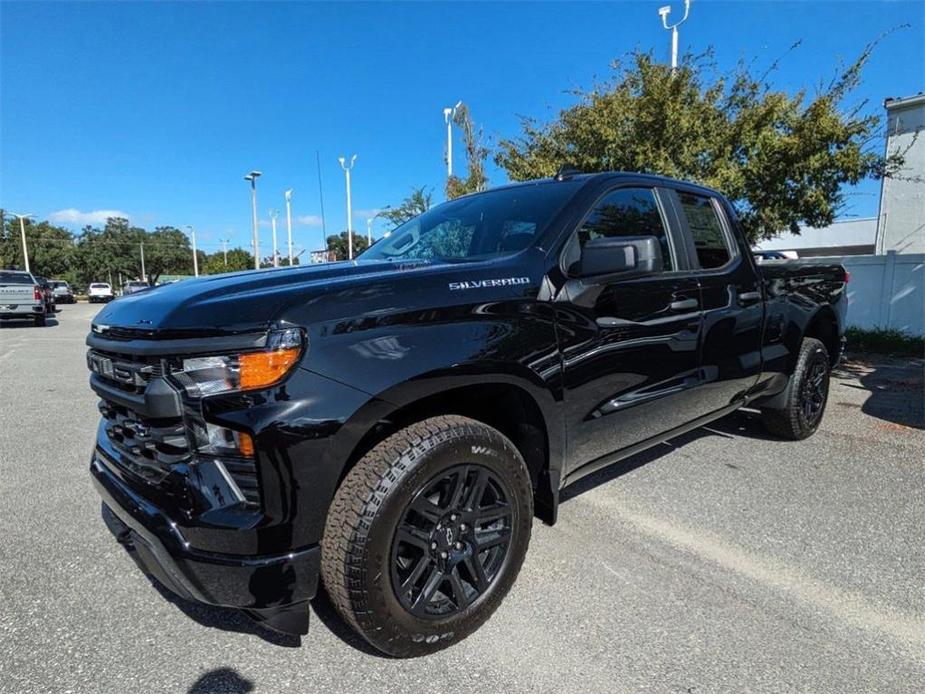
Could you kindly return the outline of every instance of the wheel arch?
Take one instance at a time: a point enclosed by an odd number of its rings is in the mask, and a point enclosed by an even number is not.
[[[557,404],[549,391],[538,390],[531,384],[507,375],[496,375],[491,378],[475,380],[444,376],[402,384],[378,396],[353,416],[343,430],[353,433],[338,484],[365,454],[389,435],[415,422],[434,416],[451,414],[468,417],[493,427],[510,439],[526,461],[534,491],[535,514],[550,525],[556,521],[563,440]]]

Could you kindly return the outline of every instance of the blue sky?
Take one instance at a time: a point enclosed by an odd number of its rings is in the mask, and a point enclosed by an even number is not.
[[[250,195],[242,176],[253,167],[265,172],[258,184],[259,214],[265,221],[269,207],[284,209],[283,191],[292,186],[295,245],[313,250],[322,240],[315,150],[320,152],[328,233],[346,228],[343,176],[336,159],[340,154],[358,154],[353,176],[354,228],[365,231],[365,217],[381,206],[398,203],[414,186],[430,185],[439,201],[445,174],[443,107],[464,99],[491,141],[518,133],[518,114],[548,118],[575,101],[566,91],[608,77],[610,61],[635,48],[654,49],[657,57],[668,60],[669,34],[662,29],[656,9],[669,0],[649,2],[573,3],[336,3],[0,3],[0,207],[55,218],[76,229],[108,210],[121,211],[142,226],[194,224],[203,250],[215,251],[223,237],[247,247],[250,236]],[[715,47],[721,68],[745,57],[765,67],[802,37],[803,47],[786,57],[774,78],[777,87],[792,91],[832,76],[841,61],[853,59],[878,33],[906,22],[912,27],[889,36],[876,50],[856,99],[868,98],[877,113],[884,97],[910,95],[925,89],[925,5],[921,2],[723,2],[696,0],[681,33],[681,50]],[[879,184],[868,183],[856,190],[846,216],[875,215]],[[505,175],[490,164],[490,182],[503,183]],[[270,230],[261,229],[262,243],[266,249]]]

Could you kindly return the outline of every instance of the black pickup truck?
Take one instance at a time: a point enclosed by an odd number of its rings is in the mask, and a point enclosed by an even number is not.
[[[398,657],[429,653],[457,642],[478,628],[498,606],[519,573],[535,516],[554,524],[561,489],[586,474],[746,406],[760,410],[771,433],[800,440],[816,431],[826,404],[830,369],[840,356],[848,276],[841,265],[779,263],[756,266],[731,205],[718,193],[689,183],[633,174],[563,175],[499,188],[441,204],[386,235],[355,261],[204,277],[125,297],[99,311],[87,340],[90,381],[102,414],[90,468],[109,528],[152,576],[185,599],[240,609],[269,628],[290,633],[307,633],[309,606],[321,579],[341,616],[376,648]]]

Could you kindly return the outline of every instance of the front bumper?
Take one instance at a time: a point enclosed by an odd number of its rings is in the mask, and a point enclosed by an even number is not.
[[[185,536],[183,526],[124,484],[108,467],[104,456],[95,450],[90,467],[94,484],[103,501],[103,515],[109,529],[122,543],[135,549],[140,563],[168,589],[186,599],[212,605],[230,607],[267,614],[285,609],[313,598],[317,589],[320,565],[320,547],[316,545],[281,555],[259,556],[242,556],[203,551],[192,546]]]

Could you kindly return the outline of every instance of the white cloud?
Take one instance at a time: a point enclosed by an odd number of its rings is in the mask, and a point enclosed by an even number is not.
[[[296,217],[295,220],[297,224],[308,226],[322,226],[322,218],[318,215],[314,215],[310,214],[308,215],[301,215]]]
[[[86,212],[73,208],[62,209],[49,214],[49,220],[56,223],[82,225],[91,224],[104,224],[108,218],[115,217],[129,218],[128,213],[118,210],[95,210]]]
[[[383,209],[377,208],[373,209],[362,209],[354,210],[354,214],[359,218],[364,219],[368,219],[376,217]]]

